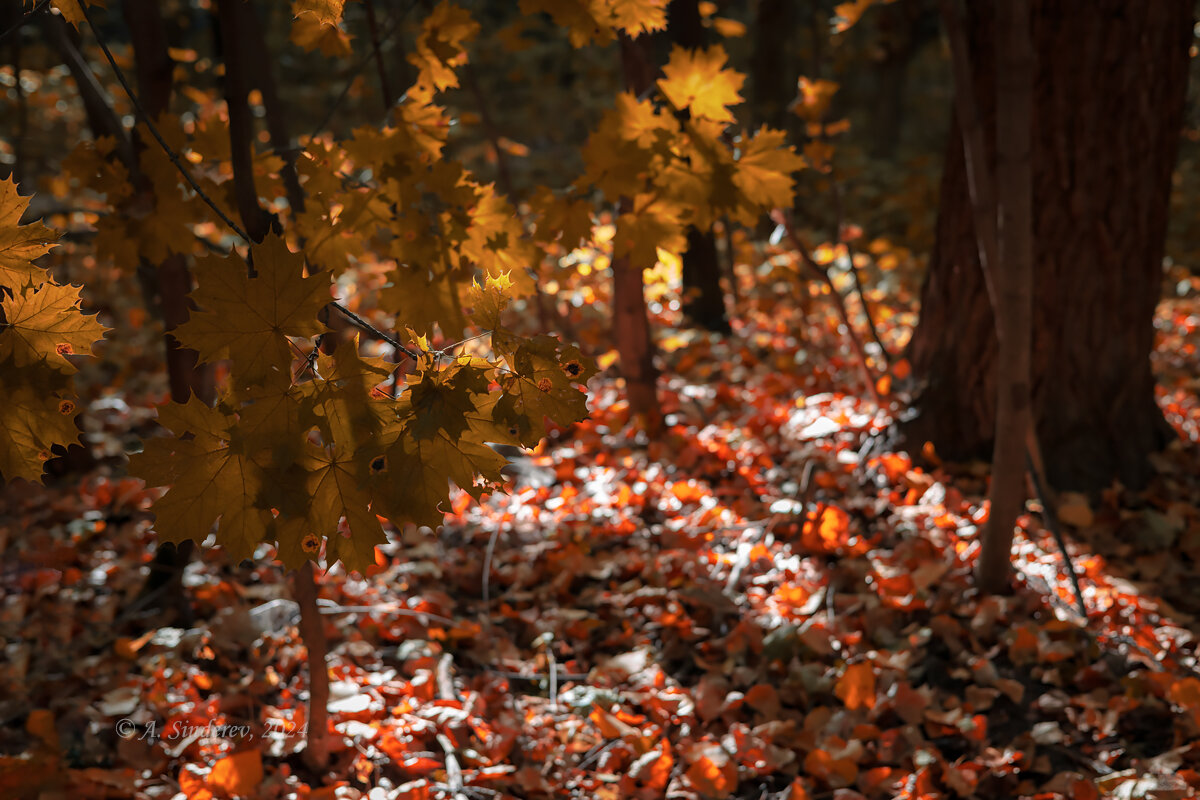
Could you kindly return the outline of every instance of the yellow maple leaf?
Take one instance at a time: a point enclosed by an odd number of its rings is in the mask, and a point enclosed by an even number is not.
[[[654,199],[646,194],[635,199],[633,211],[621,214],[617,222],[617,229],[614,239],[614,252],[617,257],[629,255],[635,268],[650,268],[656,263],[658,247],[678,255],[686,249],[685,223],[682,219],[682,209],[671,205],[661,199]]]
[[[21,379],[29,376],[8,362],[0,363],[0,393],[6,405],[4,413],[0,415],[0,476],[9,481],[20,478],[35,481],[42,475],[44,462],[51,457],[51,446],[66,445],[78,440],[78,431],[74,422],[75,404],[64,398],[50,386],[27,382]]]
[[[27,366],[44,361],[54,369],[64,372],[73,372],[75,368],[65,356],[69,354],[88,354],[93,343],[102,337],[106,328],[98,323],[94,315],[84,315],[79,311],[80,289],[71,285],[61,286],[47,282],[36,289],[29,288],[0,301],[7,324],[0,326],[0,358],[11,358],[16,367]]]
[[[798,91],[796,99],[792,106],[792,111],[805,120],[811,122],[819,122],[823,120],[839,87],[838,83],[823,79],[810,79],[802,75],[797,82]]]
[[[606,11],[604,0],[520,0],[520,10],[527,15],[542,13],[548,14],[556,24],[567,29],[570,42],[577,49],[594,41],[600,45],[615,38],[615,33],[609,25],[605,24]]]
[[[248,384],[261,384],[273,374],[289,374],[292,356],[287,336],[312,337],[325,330],[316,318],[321,308],[329,302],[329,275],[324,273],[304,278],[302,256],[290,252],[282,239],[272,233],[260,244],[250,247],[257,276],[249,278],[246,263],[236,256],[225,258],[212,256],[197,262],[196,271],[199,286],[191,295],[201,309],[173,332],[177,339],[199,353],[201,359],[209,362],[232,356],[234,376]]]
[[[464,45],[478,34],[480,27],[466,10],[443,0],[424,20],[421,33],[417,39],[414,53],[409,55],[409,61],[419,69],[418,84],[429,82],[439,91],[459,86],[455,68],[468,61]]]
[[[667,12],[668,0],[607,0],[608,13],[612,26],[635,38],[644,33],[665,29],[667,25]]]
[[[664,78],[658,80],[658,86],[664,97],[677,109],[688,109],[693,117],[733,123],[734,117],[727,108],[744,100],[738,92],[745,80],[745,75],[734,70],[724,68],[729,56],[721,45],[714,45],[704,50],[688,50],[676,45],[672,50],[668,63],[663,69]]]
[[[786,143],[786,134],[782,131],[770,129],[764,126],[751,138],[739,147],[739,154],[732,180],[748,202],[758,210],[792,206],[794,198],[792,173],[804,167],[806,161]]]
[[[46,279],[46,271],[30,263],[55,246],[56,234],[40,222],[36,222],[21,226],[19,222],[30,201],[18,194],[16,183],[6,177],[0,181],[0,285],[15,291],[21,289],[31,282],[40,283]]]
[[[322,25],[338,26],[341,22],[345,0],[295,0],[292,5],[293,16],[298,17],[304,14],[312,14]]]
[[[61,14],[63,18],[69,22],[77,29],[86,20],[80,6],[81,0],[52,0],[52,6]],[[107,0],[82,0],[83,4],[89,7],[105,7]]]
[[[527,201],[531,209],[538,219],[534,236],[537,241],[547,243],[556,242],[568,250],[576,247],[590,238],[592,226],[592,204],[586,198],[575,196],[561,196],[546,186],[539,186]]]
[[[352,53],[351,41],[353,37],[339,26],[324,24],[314,13],[304,13],[293,19],[290,34],[291,41],[308,52],[319,49],[322,54],[335,58],[346,57]]]
[[[623,92],[617,95],[616,112],[620,121],[620,134],[625,140],[633,142],[643,148],[651,147],[660,135],[678,130],[678,123],[660,111],[648,100],[638,100],[631,92]]]
[[[483,284],[473,281],[469,294],[469,300],[472,307],[471,315],[476,324],[486,330],[494,330],[500,328],[500,315],[509,303],[509,291],[512,285],[512,281],[507,272],[496,276],[488,275]]]
[[[363,573],[374,561],[374,547],[387,543],[387,538],[375,514],[369,510],[370,500],[364,489],[364,477],[358,473],[354,456],[338,446],[317,447],[310,444],[309,451],[300,464],[309,471],[306,484],[307,496],[311,498],[307,520],[309,529],[313,532],[327,537],[327,555],[329,564],[341,559],[347,569]],[[338,534],[339,519],[345,517],[350,533],[349,539]]]
[[[252,456],[230,446],[233,436],[229,431],[236,426],[236,418],[193,398],[185,405],[168,406],[159,410],[159,422],[173,432],[176,437],[148,439],[144,451],[131,457],[129,471],[152,485],[172,484],[170,490],[150,507],[156,516],[155,529],[162,540],[176,542],[190,539],[199,542],[206,538],[214,522],[218,522],[217,544],[227,549],[234,562],[253,555],[254,549],[266,536],[271,514],[255,504],[265,485],[264,471]]]

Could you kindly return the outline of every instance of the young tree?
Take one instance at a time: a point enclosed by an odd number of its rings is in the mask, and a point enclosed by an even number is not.
[[[1034,206],[1033,412],[1050,482],[1058,489],[1098,490],[1115,478],[1134,487],[1149,478],[1147,456],[1169,441],[1170,432],[1155,403],[1149,356],[1153,341],[1152,317],[1159,297],[1171,175],[1180,132],[1192,35],[1192,3],[1186,0],[1130,4],[1114,0],[1093,3],[1033,3],[1033,37],[1036,54],[1033,160]],[[916,415],[902,426],[914,448],[929,440],[943,459],[987,458],[994,435],[997,345],[993,317],[979,263],[960,128],[955,124],[948,144],[935,249],[922,296],[922,315],[908,354],[919,391],[915,401]],[[973,82],[988,164],[995,160],[995,2],[971,2],[966,21],[974,74]]]

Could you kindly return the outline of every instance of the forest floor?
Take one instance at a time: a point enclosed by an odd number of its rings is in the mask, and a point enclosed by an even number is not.
[[[759,319],[723,342],[681,332],[665,340],[663,396],[669,431],[653,443],[632,434],[613,378],[593,382],[593,418],[547,443],[521,471],[511,492],[476,505],[460,494],[441,533],[402,532],[362,580],[335,569],[321,578],[331,652],[331,721],[339,735],[328,775],[313,774],[300,758],[307,673],[284,574],[271,563],[235,569],[211,550],[186,569],[183,595],[163,609],[133,607],[155,543],[146,510],[154,494],[110,467],[50,488],[11,484],[0,497],[0,645],[0,796],[7,798],[472,798],[996,798],[1189,797],[1200,787],[1200,535],[1197,386],[1200,303],[1195,291],[1160,308],[1158,366],[1163,408],[1190,442],[1159,457],[1160,478],[1144,493],[1110,490],[1099,504],[1070,498],[1062,511],[1090,615],[1081,621],[1062,558],[1037,513],[1024,517],[1014,552],[1018,589],[1009,597],[979,597],[970,576],[986,511],[983,464],[918,468],[906,453],[877,451],[891,419],[856,383],[855,363],[829,325]],[[111,400],[93,416],[116,439],[149,416],[146,409]]]

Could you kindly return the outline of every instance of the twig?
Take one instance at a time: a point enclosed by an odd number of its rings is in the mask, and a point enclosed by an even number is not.
[[[444,753],[447,790],[456,800],[465,800],[464,785],[461,767],[455,754],[453,744],[445,734],[438,732],[436,738]]]
[[[772,214],[773,221],[782,226],[793,247],[798,251],[803,262],[810,271],[824,283],[830,292],[840,319],[847,330],[847,335],[858,358],[861,371],[868,390],[878,406],[883,407],[884,403],[876,385],[874,376],[869,365],[869,359],[862,341],[849,316],[844,299],[837,290],[827,270],[817,264],[810,253],[807,245],[789,222],[781,209],[776,209]]]
[[[836,211],[836,219],[834,233],[834,241],[845,247],[850,273],[861,305],[868,330],[880,350],[881,356],[886,366],[890,368],[892,360],[891,354],[881,338],[866,297],[860,272],[855,262],[855,251],[849,238],[843,238],[842,230],[844,219],[843,202],[840,182],[830,173],[829,178]]]
[[[440,699],[445,700],[458,701],[462,699],[454,685],[453,676],[453,656],[447,652],[442,655],[437,664],[435,674],[436,683]]]
[[[417,352],[407,347],[391,336],[376,328],[339,302],[333,300],[330,304],[364,331],[368,332],[414,360],[420,356]]]
[[[25,14],[12,26],[1,34],[0,32],[0,43],[2,43],[31,21],[49,6],[51,0],[41,0],[29,13]]]
[[[382,58],[381,49],[382,43],[372,0],[365,0],[365,9],[369,33],[372,45],[372,51],[376,62],[379,75],[380,87],[384,102],[385,112],[391,110],[393,98],[386,66]]]
[[[320,601],[321,613],[330,615],[343,614],[391,614],[415,618],[423,621],[432,620],[449,625],[455,624],[454,620],[434,613],[402,608],[395,604],[385,604],[354,606],[345,606],[325,601]]]
[[[490,615],[488,612],[490,605],[490,573],[495,547],[499,534],[499,527],[497,526],[492,532],[487,546],[485,552],[485,560],[483,565],[482,582],[482,598],[484,605],[485,616],[490,620]]]
[[[1074,592],[1079,612],[1086,624],[1088,617],[1088,611],[1079,581],[1078,575],[1069,553],[1058,521],[1056,503],[1043,485],[1041,476],[1042,472],[1031,451],[1027,447],[1026,458],[1027,467],[1036,492],[1042,502],[1044,523],[1051,533],[1060,552]]]

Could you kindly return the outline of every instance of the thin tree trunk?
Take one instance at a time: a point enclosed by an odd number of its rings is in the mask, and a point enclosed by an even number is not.
[[[154,275],[164,324],[168,379],[173,401],[185,404],[193,393],[204,402],[211,404],[215,396],[215,371],[211,365],[200,365],[197,352],[181,346],[171,332],[189,319],[192,304],[188,296],[192,289],[192,276],[184,254],[172,254],[156,267],[147,264],[146,275]],[[153,119],[168,109],[173,86],[174,63],[169,54],[165,22],[161,14],[160,4],[151,0],[127,0],[122,5],[123,16],[129,29],[134,56],[135,75],[138,95],[147,114]],[[134,144],[139,148],[147,144],[138,142]]]
[[[274,72],[272,54],[268,48],[259,14],[253,2],[247,2],[241,12],[240,19],[245,22],[239,31],[236,45],[241,52],[253,85],[261,91],[265,113],[265,121],[272,148],[284,161],[280,174],[293,217],[305,211],[305,197],[296,168],[298,150],[289,133],[286,114],[278,93]]]
[[[614,336],[632,415],[649,431],[656,432],[662,427],[662,415],[656,392],[658,372],[654,362],[655,346],[651,332],[644,296],[643,266],[633,263],[628,255],[614,258],[611,265],[613,276],[613,318]],[[623,78],[626,88],[639,96],[652,84],[654,72],[646,43],[621,36],[620,45]],[[628,199],[623,198],[618,205],[623,209],[631,206]]]
[[[368,28],[379,78],[381,94],[385,112],[390,110],[395,101],[395,96],[392,91],[386,63],[383,58],[381,48],[381,41],[377,17],[375,12],[373,0],[364,0]]]
[[[260,205],[253,175],[254,141],[254,130],[248,102],[250,84],[243,49],[239,44],[239,37],[247,26],[242,0],[218,0],[217,15],[225,68],[224,91],[228,110],[231,151],[236,206],[248,234],[254,242],[261,242],[271,228],[270,215]]]
[[[239,212],[246,230],[255,241],[261,241],[268,231],[270,215],[259,205],[253,172],[253,129],[247,104],[246,41],[238,38],[249,29],[244,18],[247,13],[240,0],[219,0],[218,13],[225,64],[226,97],[229,108],[232,159]],[[314,563],[309,562],[292,573],[292,593],[300,608],[300,634],[308,653],[309,683],[308,725],[304,758],[306,764],[315,771],[324,770],[329,761],[327,644],[317,599],[319,594],[314,575]]]
[[[1030,349],[1032,338],[1032,277],[1033,249],[1032,178],[1032,105],[1034,58],[1031,41],[1029,0],[1003,0],[997,7],[997,162],[996,166],[997,262],[993,279],[998,285],[997,321],[1002,333],[997,360],[997,408],[990,495],[990,513],[976,570],[977,584],[983,593],[995,593],[1008,586],[1011,570],[1010,557],[1015,524],[1025,505],[1025,466],[1026,436],[1031,427],[1030,392]]]
[[[790,41],[795,37],[798,24],[796,9],[801,7],[790,0],[759,0],[753,24],[753,48],[750,65],[750,87],[751,109],[756,126],[766,125],[787,131],[794,127],[795,116],[789,113],[788,107],[796,96],[798,71],[788,46]]]
[[[682,265],[681,272],[683,314],[686,320],[706,330],[726,334],[731,332],[727,312],[715,237],[711,230],[701,230],[688,226],[687,235],[688,248],[681,256]],[[707,32],[702,23],[698,0],[672,0],[668,7],[668,32],[671,42],[687,49],[699,49],[707,44]]]
[[[323,621],[318,602],[319,590],[315,580],[314,564],[310,561],[291,574],[292,594],[300,609],[299,631],[306,648],[309,671],[309,693],[306,746],[303,756],[306,764],[315,771],[322,771],[328,764],[330,752],[330,739],[328,731],[328,717],[329,685],[327,667],[328,650]]]

